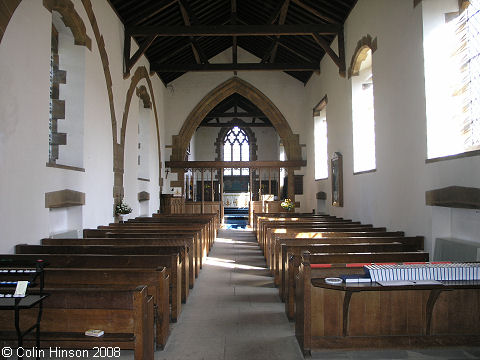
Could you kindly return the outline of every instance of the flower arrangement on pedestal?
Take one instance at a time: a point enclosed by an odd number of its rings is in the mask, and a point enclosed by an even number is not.
[[[295,204],[293,203],[291,199],[287,198],[282,202],[281,202],[280,206],[285,210],[290,211],[295,208]]]
[[[123,216],[126,215],[130,214],[132,211],[132,209],[128,204],[124,203],[123,198],[120,203],[115,206],[115,215],[120,217],[123,221]]]

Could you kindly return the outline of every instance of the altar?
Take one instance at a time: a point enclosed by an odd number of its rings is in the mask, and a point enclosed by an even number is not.
[[[243,192],[239,193],[224,193],[223,196],[223,203],[224,207],[246,208],[250,207],[249,206],[250,194],[249,192]]]

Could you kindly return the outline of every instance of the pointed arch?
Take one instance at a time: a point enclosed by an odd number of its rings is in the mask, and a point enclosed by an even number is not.
[[[171,161],[180,161],[184,159],[184,155],[190,141],[199,125],[208,113],[218,104],[230,95],[236,93],[248,99],[260,109],[270,121],[276,130],[283,142],[288,160],[301,160],[301,150],[299,142],[299,136],[293,133],[287,121],[283,115],[270,99],[254,86],[247,82],[237,77],[232,77],[208,93],[195,107],[190,113],[186,119],[178,135],[172,136],[172,150]]]
[[[121,152],[115,155],[119,157],[116,159],[118,164],[121,164],[122,174],[124,169],[124,155],[126,132],[129,111],[133,93],[137,90],[137,94],[145,104],[146,96],[149,102],[151,98],[151,103],[153,107],[156,129],[157,146],[158,150],[159,176],[159,185],[162,186],[161,171],[162,166],[161,155],[161,148],[159,128],[159,123],[157,110],[154,95],[152,83],[150,79],[149,74],[145,66],[141,66],[136,69],[135,73],[132,77],[130,86],[127,92],[122,122],[120,144]],[[148,93],[145,86],[141,86],[137,89],[137,85],[142,79],[146,80],[148,87]],[[141,96],[143,91],[143,97]],[[122,185],[123,187],[123,180]]]
[[[5,32],[9,22],[19,4],[20,4],[21,0],[11,0],[9,1],[3,0],[0,1],[0,6],[2,10],[2,16],[0,16],[0,43],[1,43],[4,33]]]
[[[56,11],[62,15],[62,19],[65,25],[71,30],[75,40],[75,45],[81,45],[86,46],[90,51],[91,49],[92,42],[86,33],[86,28],[84,22],[74,8],[74,3],[70,0],[43,0],[43,4],[45,8],[51,12]]]
[[[348,72],[348,77],[350,78],[353,76],[358,76],[362,62],[366,59],[368,51],[371,50],[373,54],[377,49],[377,38],[373,38],[368,34],[358,41],[356,48],[352,57],[350,66]]]

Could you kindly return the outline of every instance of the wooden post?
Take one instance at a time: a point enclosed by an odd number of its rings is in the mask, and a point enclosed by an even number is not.
[[[211,172],[211,201],[214,202],[214,170],[212,167]]]
[[[294,202],[295,204],[295,190],[294,185],[295,187],[294,173],[294,169],[292,168],[288,168],[288,198]]]
[[[262,176],[261,168],[257,169],[259,170],[259,201],[262,201],[262,179],[261,174]]]
[[[224,213],[223,194],[223,178],[224,168],[221,168],[219,169],[220,173],[220,195],[219,199],[220,199],[221,218],[221,223],[224,224]]]
[[[281,172],[281,168],[278,168],[278,172],[277,185],[277,200],[281,200],[280,187],[280,180]]]
[[[250,202],[253,201],[253,173],[254,169],[252,167],[249,172],[249,179],[250,189],[250,193],[249,198],[250,196]]]
[[[201,172],[201,213],[204,214],[204,200],[205,202],[204,195],[205,197],[204,190],[204,170],[202,167]]]
[[[271,181],[271,170],[272,169],[268,168],[268,172],[269,186],[269,192],[270,196],[272,194]]]

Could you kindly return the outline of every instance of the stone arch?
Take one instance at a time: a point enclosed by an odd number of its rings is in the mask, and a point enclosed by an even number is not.
[[[240,128],[247,134],[249,141],[249,152],[250,160],[253,161],[257,160],[257,149],[258,151],[257,140],[255,134],[251,128],[247,126],[237,126]],[[223,161],[223,142],[225,137],[229,130],[233,128],[235,125],[230,126],[222,127],[219,132],[217,138],[215,142],[216,156],[216,161]]]
[[[218,86],[207,94],[195,107],[190,113],[186,119],[178,135],[172,136],[172,150],[171,161],[182,161],[189,143],[199,125],[208,113],[219,103],[232,94],[237,93],[248,99],[260,109],[270,121],[276,130],[283,142],[288,160],[301,160],[301,148],[299,142],[299,136],[293,133],[286,119],[269,98],[251,84],[237,77],[233,77]]]
[[[348,76],[349,78],[353,76],[358,76],[362,62],[366,59],[368,50],[372,50],[372,55],[377,49],[377,38],[373,38],[368,34],[358,41],[356,48],[352,57],[350,66],[348,72]]]
[[[74,8],[74,3],[70,0],[43,0],[43,4],[45,8],[51,12],[56,11],[62,15],[62,19],[66,27],[70,28],[74,37],[75,41],[75,45],[79,45],[86,46],[90,51],[91,49],[92,42],[86,33],[86,28],[84,22]]]
[[[136,94],[142,101],[145,109],[146,108],[150,108],[151,110],[152,105],[149,94],[145,86],[143,85],[142,85],[136,89]]]
[[[0,4],[2,7],[2,16],[0,16],[0,43],[1,43],[4,33],[12,16],[19,4],[20,4],[21,0],[12,0],[8,2],[8,4],[4,1],[1,2],[4,4]]]
[[[122,122],[119,150],[114,153],[115,158],[114,161],[117,169],[120,169],[122,174],[121,185],[123,189],[124,154],[126,131],[129,110],[134,91],[137,90],[137,94],[145,104],[145,94],[153,106],[155,120],[159,168],[159,186],[162,186],[161,170],[162,166],[161,155],[161,147],[159,131],[159,126],[158,115],[154,95],[152,83],[150,79],[149,74],[145,66],[141,66],[136,69],[135,73],[132,77],[130,86],[127,92]],[[142,79],[146,80],[148,87],[148,93],[145,86],[141,86],[137,89],[137,85]],[[138,93],[144,93],[143,97]]]

